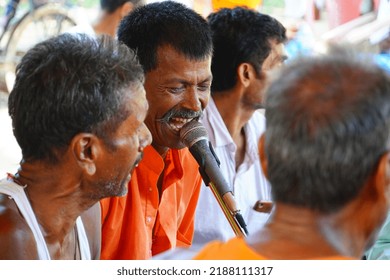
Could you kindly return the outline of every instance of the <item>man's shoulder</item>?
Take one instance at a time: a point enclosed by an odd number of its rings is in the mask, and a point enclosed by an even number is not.
[[[266,125],[266,120],[264,112],[258,110],[256,111],[255,111],[251,118],[249,120],[246,126],[250,128],[258,137],[265,131]]]
[[[31,230],[20,213],[13,199],[10,199],[8,195],[0,194],[0,225],[1,223],[0,232],[0,259],[33,259],[37,258],[35,240]]]
[[[250,118],[248,122],[261,122],[261,124],[265,123],[266,120],[265,115],[265,111],[262,109],[258,110],[256,110],[253,114],[251,118]]]

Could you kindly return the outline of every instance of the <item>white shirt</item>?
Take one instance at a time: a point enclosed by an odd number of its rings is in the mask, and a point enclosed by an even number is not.
[[[215,152],[221,163],[220,165],[221,171],[227,182],[232,188],[237,204],[246,223],[250,234],[262,228],[270,215],[266,213],[260,213],[252,209],[255,204],[258,200],[271,201],[271,188],[269,183],[262,172],[260,161],[258,154],[258,142],[261,135],[265,129],[265,116],[259,112],[256,112],[244,127],[246,139],[246,150],[244,160],[236,172],[235,156],[236,146],[212,98],[209,103],[204,112],[204,116],[202,122],[208,132],[210,141],[214,148]],[[200,195],[197,207],[195,221],[195,230],[193,244],[201,244],[216,239],[225,241],[235,236],[230,225],[215,198],[209,187],[203,184]]]

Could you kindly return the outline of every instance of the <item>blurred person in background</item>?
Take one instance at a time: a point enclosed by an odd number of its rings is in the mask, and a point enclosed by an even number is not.
[[[108,35],[115,38],[116,36],[117,29],[122,18],[139,6],[146,4],[146,0],[100,0],[100,4],[98,14],[95,20],[91,20],[83,14],[78,16],[78,20],[77,25],[71,28],[67,32],[72,34],[83,33],[88,35],[94,37],[101,35]]]
[[[379,52],[374,58],[377,64],[385,70],[390,74],[390,27],[386,27],[388,28],[385,28],[385,31],[378,45],[379,47]]]
[[[264,92],[267,82],[267,73],[273,69],[281,66],[286,58],[283,43],[286,39],[286,31],[282,24],[272,17],[244,7],[238,7],[231,9],[223,8],[209,15],[207,19],[212,32],[214,51],[211,68],[213,76],[213,82],[211,86],[211,98],[208,105],[204,111],[202,121],[209,135],[209,139],[220,162],[221,171],[233,192],[242,215],[248,226],[248,232],[252,233],[262,228],[271,213],[271,188],[261,169],[257,146],[259,139],[265,128],[265,117],[257,110],[264,108]],[[194,244],[203,244],[215,239],[226,241],[235,235],[225,217],[211,190],[204,185],[201,190],[196,214]],[[262,201],[268,207],[260,207],[257,201]]]
[[[133,10],[138,7],[146,4],[146,0],[100,0],[100,9],[99,14],[97,19],[93,25],[94,32],[97,34],[106,34],[116,38],[116,32],[120,22],[124,16]]]

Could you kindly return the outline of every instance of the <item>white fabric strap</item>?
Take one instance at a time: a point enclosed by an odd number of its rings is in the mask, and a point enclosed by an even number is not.
[[[88,239],[82,222],[81,217],[78,217],[76,221],[77,231],[79,243],[79,246],[82,260],[91,260],[91,254]]]
[[[46,245],[46,243],[40,229],[32,208],[28,200],[23,187],[17,184],[12,181],[5,179],[0,180],[0,193],[8,195],[14,200],[16,204],[30,228],[33,234],[36,241],[38,256],[40,260],[51,260],[50,255]]]
[[[0,182],[0,192],[9,196],[14,200],[16,204],[30,228],[33,234],[36,241],[38,256],[40,260],[51,260],[50,255],[46,243],[39,226],[38,221],[37,221],[32,208],[29,202],[23,187],[10,180],[6,179],[2,179]],[[83,223],[79,216],[76,221],[77,232],[78,236],[80,252],[82,260],[91,260],[91,256],[88,239],[85,230]]]

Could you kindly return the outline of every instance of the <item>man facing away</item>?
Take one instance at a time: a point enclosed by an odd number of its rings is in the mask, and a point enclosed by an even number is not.
[[[67,31],[68,33],[75,34],[80,33],[87,34],[92,37],[96,37],[102,35],[108,35],[114,38],[116,37],[116,32],[121,20],[125,16],[133,10],[138,7],[146,4],[146,0],[100,0],[100,5],[98,13],[96,19],[92,20],[92,22],[82,15],[78,17],[78,24]]]
[[[143,0],[100,0],[100,11],[97,19],[93,25],[94,32],[99,35],[104,34],[114,37],[116,36],[116,32],[120,22],[124,16],[139,6],[145,5],[147,1]]]
[[[248,226],[249,235],[260,229],[268,219],[270,208],[267,203],[271,202],[271,188],[261,169],[258,152],[258,141],[265,128],[265,117],[257,110],[264,107],[264,90],[267,80],[267,72],[272,69],[281,65],[285,59],[283,43],[286,39],[285,28],[274,18],[243,7],[239,7],[232,9],[223,9],[209,15],[208,20],[213,36],[214,53],[211,66],[213,77],[210,102],[205,110],[202,122],[207,130],[209,138],[220,161],[220,168],[227,182],[231,186],[239,208]],[[210,189],[202,186],[196,214],[194,244],[202,244],[215,239],[226,241],[235,235]],[[260,200],[268,206],[254,209],[255,203]]]
[[[99,259],[101,238],[101,228],[99,200],[106,197],[126,194],[132,170],[141,158],[144,147],[150,144],[151,136],[144,123],[148,106],[143,85],[144,77],[142,68],[133,52],[126,47],[107,37],[97,41],[86,36],[65,34],[43,42],[28,51],[17,68],[16,83],[9,97],[9,113],[11,117],[15,137],[21,149],[23,158],[17,173],[0,181],[0,259]]]
[[[137,52],[145,73],[145,86],[149,109],[145,122],[152,135],[152,145],[146,148],[143,161],[136,169],[129,184],[129,192],[127,196],[109,199],[101,201],[103,226],[102,233],[102,259],[146,259],[156,254],[177,246],[186,247],[190,246],[193,238],[195,210],[202,180],[198,171],[198,165],[180,139],[180,129],[188,122],[199,119],[208,102],[212,77],[210,68],[212,51],[212,43],[210,30],[206,21],[198,14],[181,4],[169,1],[164,1],[139,7],[123,19],[118,30],[118,39]]]
[[[279,78],[273,82],[266,94],[266,112],[267,128],[260,144],[260,155],[266,155],[261,159],[271,184],[275,207],[273,214],[263,229],[247,238],[234,238],[226,243],[216,242],[210,244],[195,258],[203,259],[360,259],[367,248],[373,243],[389,209],[390,157],[389,151],[390,115],[390,77],[371,62],[359,56],[353,57],[342,50],[325,56],[308,58],[294,62],[281,71]]]

